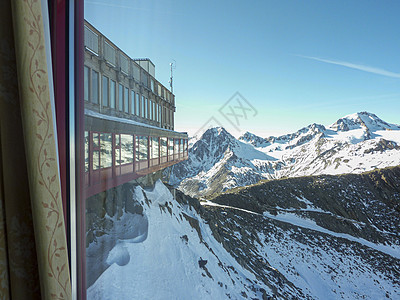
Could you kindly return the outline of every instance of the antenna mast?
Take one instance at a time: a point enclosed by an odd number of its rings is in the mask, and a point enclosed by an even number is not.
[[[170,83],[171,92],[173,95],[173,69],[176,69],[176,62],[174,59],[173,62],[170,63],[170,79],[169,83]]]

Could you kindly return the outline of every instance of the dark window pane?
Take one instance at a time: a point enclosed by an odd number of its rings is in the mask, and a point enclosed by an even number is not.
[[[108,106],[109,104],[109,88],[108,83],[109,85],[109,81],[108,77],[104,76],[103,75],[102,84],[102,102],[103,106]]]
[[[111,80],[110,83],[110,106],[111,108],[115,108],[116,88],[116,82],[113,80]]]
[[[118,108],[120,111],[123,111],[123,89],[124,89],[123,85],[119,84],[119,90],[118,101],[119,105]]]
[[[85,101],[89,101],[89,85],[90,70],[89,68],[85,66],[84,69],[84,99]]]
[[[91,93],[92,97],[91,102],[97,104],[99,104],[99,75],[97,71],[92,70],[92,84]]]
[[[124,111],[127,113],[129,113],[129,89],[125,87],[124,92]]]

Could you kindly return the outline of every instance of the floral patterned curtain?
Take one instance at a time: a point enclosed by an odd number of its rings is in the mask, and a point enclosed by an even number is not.
[[[46,59],[46,53],[43,18],[41,2],[36,0],[0,0],[0,7],[0,299],[71,299],[71,290],[64,219],[61,198],[53,116],[54,107],[51,102],[49,88],[52,84]]]

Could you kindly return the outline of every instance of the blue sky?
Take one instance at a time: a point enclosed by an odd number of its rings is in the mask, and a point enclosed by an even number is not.
[[[283,134],[293,132],[314,122],[328,125],[345,115],[360,111],[374,112],[385,121],[400,124],[400,17],[400,1],[183,1],[90,0],[85,1],[85,18],[112,40],[117,45],[132,57],[148,57],[156,64],[156,78],[167,87],[170,74],[169,63],[175,59],[174,82],[177,109],[175,121],[176,130],[194,133],[212,117],[236,136],[247,131],[263,136]],[[220,110],[237,90],[247,101],[244,105],[250,104],[255,111],[247,111],[246,117],[239,118],[239,126],[228,112]],[[238,106],[234,99],[224,108]]]

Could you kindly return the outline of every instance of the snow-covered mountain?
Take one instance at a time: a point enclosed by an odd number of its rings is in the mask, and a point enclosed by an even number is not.
[[[359,175],[303,177],[270,181],[243,188],[239,188],[202,203],[178,191],[174,197],[170,190],[158,180],[154,187],[146,188],[130,183],[111,189],[107,195],[97,195],[88,200],[87,217],[90,221],[87,236],[87,273],[89,278],[88,299],[194,299],[198,300],[239,299],[398,299],[400,295],[400,249],[398,220],[400,216],[400,167]],[[208,260],[205,266],[199,267],[199,259]]]
[[[191,196],[208,196],[238,186],[253,184],[263,179],[275,179],[310,175],[327,174],[360,173],[366,171],[400,164],[400,126],[386,123],[374,114],[366,112],[360,112],[341,118],[333,124],[327,127],[317,124],[312,124],[293,133],[277,137],[263,138],[247,132],[238,139],[234,137],[223,128],[212,128],[208,130],[197,140],[192,140],[189,149],[189,159],[172,167],[165,173],[169,175],[169,182]]]
[[[113,194],[118,194],[119,204],[111,203],[104,206],[98,197],[93,197],[92,201],[97,201],[97,205],[92,205],[90,213],[92,221],[88,234],[96,237],[88,240],[87,250],[88,299],[147,299],[152,300],[175,299],[243,299],[243,295],[255,299],[263,299],[274,294],[271,288],[263,282],[252,272],[242,267],[214,237],[210,228],[199,214],[201,207],[196,199],[186,199],[182,194],[176,200],[168,189],[160,180],[151,188],[146,189],[129,183],[111,190]],[[287,285],[277,288],[278,293],[298,297],[302,296],[300,289]],[[199,260],[207,261],[205,266],[200,267]],[[109,209],[112,205],[116,209]]]

